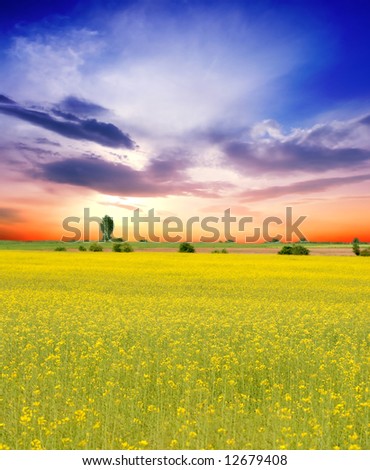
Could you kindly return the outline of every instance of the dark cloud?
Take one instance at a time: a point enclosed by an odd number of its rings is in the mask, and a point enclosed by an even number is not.
[[[283,186],[274,186],[262,189],[246,191],[240,195],[244,201],[253,202],[276,198],[291,194],[300,194],[320,192],[324,191],[329,188],[338,187],[370,180],[370,174],[363,175],[344,177],[325,178],[312,180],[302,181]]]
[[[370,115],[367,116],[359,121],[362,124],[366,125],[370,125]]]
[[[190,165],[189,161],[173,159],[158,158],[150,161],[149,165],[146,169],[151,178],[164,183],[178,179],[181,179],[181,173]]]
[[[110,162],[95,158],[71,158],[63,160],[40,164],[33,176],[45,180],[63,184],[67,184],[89,188],[102,193],[120,196],[140,196],[145,197],[175,195],[191,195],[213,197],[217,197],[217,193],[220,188],[219,184],[211,185],[187,181],[186,177],[182,172],[182,168],[168,162],[168,167],[164,161],[153,161],[143,170],[136,170],[124,164]],[[164,176],[160,179],[160,168],[164,170]]]
[[[45,150],[44,148],[34,147],[26,144],[22,142],[17,142],[14,146],[18,151],[23,152],[31,153],[39,157],[55,157],[60,155],[59,152],[53,152],[49,150]]]
[[[98,116],[108,111],[107,109],[97,104],[72,96],[68,96],[62,101],[58,104],[58,108],[63,111],[77,115],[81,117]]]
[[[67,113],[59,110],[60,109],[54,108],[52,109],[52,113],[56,116],[64,119],[69,121],[76,122],[80,122],[80,118],[77,116],[71,113]]]
[[[100,122],[95,119],[81,119],[74,115],[58,111],[60,120],[47,112],[23,107],[5,97],[0,94],[0,112],[4,114],[12,116],[61,135],[72,139],[92,141],[102,145],[114,148],[127,148],[131,149],[135,148],[135,144],[128,134],[124,134],[121,130],[111,123]]]
[[[0,103],[5,104],[17,104],[14,101],[3,95],[0,95]]]
[[[257,173],[261,174],[274,173],[291,173],[297,171],[310,172],[314,173],[343,168],[351,168],[370,161],[370,151],[358,148],[330,148],[317,145],[309,145],[304,143],[292,142],[283,142],[275,141],[271,143],[255,143],[231,142],[224,146],[224,151],[227,157],[228,162],[247,173]]]

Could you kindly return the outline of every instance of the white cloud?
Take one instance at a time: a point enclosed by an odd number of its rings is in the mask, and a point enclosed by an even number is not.
[[[256,22],[249,24],[234,14],[221,18],[217,15],[208,15],[199,9],[188,19],[149,16],[145,9],[132,9],[111,18],[102,31],[69,28],[15,38],[11,51],[4,91],[17,100],[56,101],[70,94],[96,102],[114,111],[122,125],[154,136],[177,135],[198,127],[206,128],[216,122],[248,124],[263,116],[276,91],[276,80],[290,73],[305,61],[306,43],[271,35],[271,25]]]
[[[55,33],[47,33],[28,36],[15,37],[11,48],[8,53],[9,59],[7,73],[4,80],[3,91],[22,101],[28,100],[41,102],[50,101],[48,102],[58,101],[65,96],[74,92],[83,94],[84,84],[89,78],[89,73],[85,67],[90,60],[100,52],[103,45],[96,32],[85,29],[72,30]]]

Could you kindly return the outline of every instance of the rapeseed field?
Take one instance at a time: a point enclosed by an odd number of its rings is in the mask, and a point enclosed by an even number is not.
[[[370,263],[367,258],[343,257],[286,257],[270,255],[226,255],[163,253],[54,253],[0,252],[1,385],[0,448],[5,449],[369,449],[369,357]]]

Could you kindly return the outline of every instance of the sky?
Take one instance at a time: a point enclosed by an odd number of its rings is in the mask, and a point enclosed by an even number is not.
[[[221,217],[228,208],[237,219],[246,216],[254,218],[248,230],[261,226],[267,217],[285,217],[287,207],[291,207],[295,217],[306,216],[300,230],[310,241],[349,241],[356,237],[370,242],[370,7],[367,0],[338,1],[268,0],[255,1],[219,0],[108,0],[6,1],[1,2],[0,29],[0,240],[58,240],[67,234],[63,223],[69,216],[81,219],[73,225],[81,227],[84,210],[97,217],[112,216],[115,222],[115,236],[121,236],[121,218],[130,217],[137,208],[144,217],[152,208],[160,218]],[[283,226],[271,226],[270,235],[284,234]],[[237,240],[243,241],[244,233],[235,232]],[[201,228],[196,227],[195,238],[201,236]]]

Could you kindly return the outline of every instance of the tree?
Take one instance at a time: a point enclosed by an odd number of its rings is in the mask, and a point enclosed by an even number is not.
[[[352,243],[352,250],[356,256],[359,256],[360,254],[360,250],[359,239],[355,237]]]
[[[110,241],[112,237],[112,235],[114,228],[114,223],[113,218],[107,215],[105,215],[102,220],[101,225],[100,223],[100,228],[103,235],[103,241]]]

